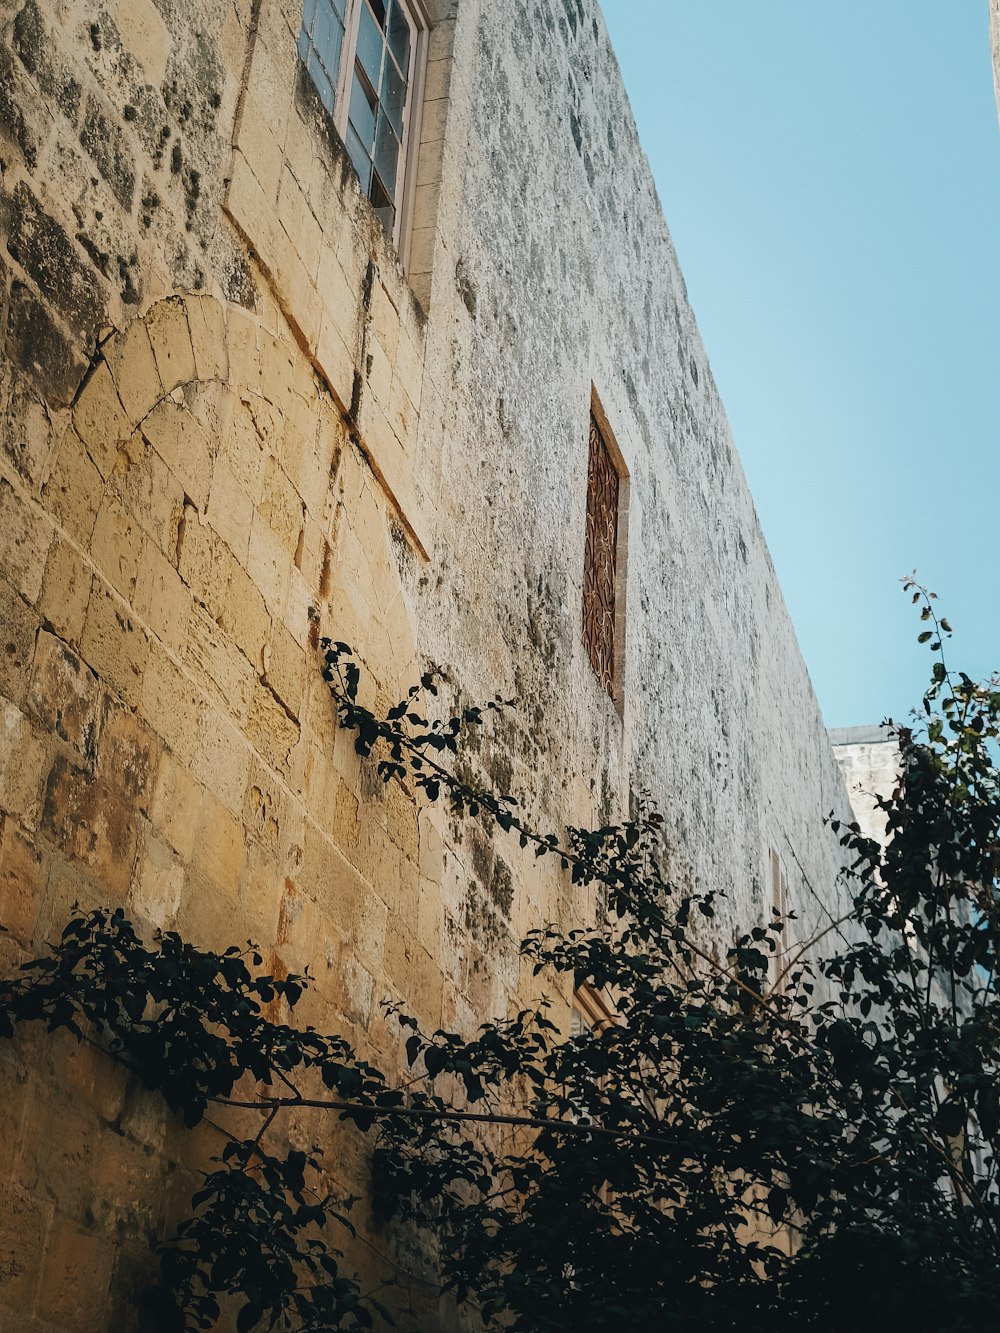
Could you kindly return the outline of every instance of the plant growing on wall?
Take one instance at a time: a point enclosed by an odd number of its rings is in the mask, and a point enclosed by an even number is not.
[[[436,722],[424,706],[437,687],[431,674],[382,717],[359,703],[359,671],[346,645],[324,643],[324,669],[341,721],[385,782],[401,779],[464,818],[484,821],[542,857],[556,857],[574,883],[599,895],[602,925],[592,930],[543,929],[523,941],[523,954],[544,979],[576,980],[610,997],[616,1018],[603,1031],[557,1032],[545,1005],[483,1024],[474,1039],[424,1030],[399,1008],[385,1020],[403,1025],[413,1081],[398,1087],[342,1038],[267,1017],[278,1000],[293,1014],[309,978],[265,976],[253,947],[212,955],[168,932],[146,942],[119,911],[77,915],[48,954],[0,985],[0,1037],[33,1020],[97,1043],[193,1126],[214,1106],[250,1113],[252,1132],[234,1135],[192,1199],[192,1213],[160,1247],[161,1286],[153,1308],[162,1329],[208,1329],[230,1311],[238,1329],[354,1329],[391,1315],[347,1270],[336,1245],[351,1229],[351,1200],[332,1191],[319,1153],[279,1149],[281,1117],[311,1110],[371,1139],[373,1204],[382,1220],[420,1227],[446,1286],[473,1303],[485,1328],[531,1333],[632,1328],[830,1329],[908,1326],[936,1332],[984,1327],[1000,1298],[998,1008],[994,981],[1000,934],[995,888],[1000,847],[1000,787],[996,763],[1000,686],[950,672],[941,647],[950,630],[927,593],[910,583],[935,660],[919,723],[899,730],[903,778],[884,808],[892,838],[885,853],[853,827],[835,827],[849,855],[854,909],[827,937],[824,960],[783,952],[777,985],[767,983],[783,922],[757,924],[720,956],[712,951],[713,898],[670,883],[657,812],[643,802],[627,824],[556,835],[531,828],[509,796],[454,775],[466,728],[480,727],[501,701]]]

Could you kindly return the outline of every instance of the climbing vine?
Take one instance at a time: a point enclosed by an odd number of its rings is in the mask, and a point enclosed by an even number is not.
[[[412,1077],[401,1083],[363,1059],[346,1038],[294,1022],[309,976],[268,976],[253,945],[212,954],[168,931],[146,939],[120,910],[77,913],[47,952],[0,985],[0,1039],[33,1022],[98,1045],[192,1127],[216,1108],[251,1114],[252,1133],[232,1134],[191,1200],[191,1213],[159,1247],[160,1283],[150,1307],[161,1330],[209,1329],[232,1315],[237,1329],[353,1330],[392,1321],[391,1292],[366,1291],[341,1254],[356,1200],[334,1191],[321,1153],[280,1148],[282,1117],[312,1111],[330,1153],[349,1134],[369,1142],[371,1202],[385,1225],[417,1227],[443,1283],[486,1329],[544,1333],[632,1328],[869,1329],[900,1325],[936,1333],[986,1327],[1000,1297],[1000,1141],[997,866],[1000,855],[1000,783],[996,764],[1000,687],[950,670],[943,647],[951,631],[927,591],[908,581],[933,658],[931,680],[913,725],[897,727],[902,771],[896,792],[879,800],[891,835],[885,848],[833,820],[846,854],[853,906],[817,949],[784,950],[774,985],[782,919],[757,924],[719,953],[713,952],[714,897],[671,882],[658,812],[645,800],[623,824],[557,833],[534,827],[510,795],[459,776],[466,735],[515,703],[498,699],[442,720],[429,717],[440,678],[430,672],[382,716],[359,702],[360,670],[347,644],[323,641],[323,669],[340,721],[380,776],[559,863],[574,884],[599,896],[600,925],[579,931],[552,924],[523,940],[522,955],[543,981],[584,983],[605,997],[614,1019],[601,1030],[559,1031],[545,1002],[483,1023],[474,1037],[425,1029],[398,1005],[384,1019],[401,1027]],[[323,1118],[343,1123],[339,1136],[321,1129]]]

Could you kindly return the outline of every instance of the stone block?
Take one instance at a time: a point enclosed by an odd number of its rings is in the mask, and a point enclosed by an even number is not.
[[[80,1120],[73,1119],[65,1140],[83,1142],[101,1138],[100,1125],[87,1111],[94,1112],[106,1122],[114,1121],[121,1112],[128,1079],[128,1072],[96,1046],[78,1040],[68,1032],[48,1033],[40,1048],[36,1067],[46,1095],[56,1101],[65,1099],[75,1111],[83,1112]],[[99,1194],[96,1181],[91,1177],[80,1182],[81,1194],[86,1191],[84,1207]],[[46,1136],[42,1133],[40,1137],[44,1145]],[[58,1109],[53,1119],[59,1121]]]
[[[293,751],[299,739],[299,727],[270,689],[262,683],[258,683],[252,691],[246,727],[246,733],[252,744],[264,761],[279,772],[287,773]]]
[[[186,519],[182,527],[178,544],[178,571],[196,601],[202,603],[213,618],[220,614],[233,557],[209,525],[198,520],[199,516],[188,509]]]
[[[104,497],[98,512],[90,545],[90,553],[97,571],[127,602],[132,600],[144,538],[139,521],[127,511],[113,492],[107,492]]]
[[[118,452],[119,442],[127,440],[132,430],[131,421],[119,397],[107,362],[101,362],[89,380],[73,412],[73,424],[105,480],[112,471]]]
[[[14,488],[6,478],[0,477],[0,530],[3,534],[3,540],[0,544],[0,570],[27,602],[35,603],[41,589],[46,556],[52,536],[52,524],[25,492]]]
[[[266,192],[271,187],[263,185],[237,144],[233,153],[230,181],[226,198],[226,208],[239,230],[258,253],[270,264],[275,248],[275,237],[280,231],[275,214],[275,199]]]
[[[143,675],[149,654],[149,642],[145,631],[116,594],[106,585],[95,579],[81,640],[81,654],[100,678],[130,707],[136,707],[141,700]]]
[[[0,817],[0,923],[19,945],[27,947],[33,938],[38,918],[39,904],[47,881],[48,871],[48,857],[38,846],[34,838],[15,819]]]
[[[311,637],[315,630],[318,613],[316,605],[317,595],[316,589],[308,584],[298,570],[293,568],[291,574],[282,624],[303,651],[312,651]]]
[[[235,892],[244,863],[245,841],[242,823],[219,801],[207,796],[202,804],[192,850],[191,863],[196,873],[231,894]]]
[[[6,579],[0,577],[0,692],[15,703],[21,704],[27,691],[35,648],[35,641],[38,628],[38,616],[23,600]]]
[[[26,284],[16,280],[11,283],[7,315],[7,335],[4,351],[10,363],[20,368],[29,379],[40,397],[50,406],[63,407],[71,402],[87,368],[87,357],[78,345],[65,337],[61,327],[45,305]]]
[[[223,598],[220,621],[227,634],[231,636],[256,672],[262,669],[262,651],[270,636],[272,622],[262,595],[243,568],[234,562],[230,569],[230,575]]]
[[[37,1310],[40,1318],[68,1333],[93,1333],[97,1328],[105,1327],[110,1303],[110,1285],[114,1256],[113,1244],[98,1235],[81,1229],[65,1218],[56,1216],[46,1250],[39,1288]]]
[[[200,809],[207,797],[203,787],[191,774],[185,762],[180,762],[172,753],[165,753],[158,768],[150,809],[150,819],[169,847],[183,861],[191,860]]]
[[[188,622],[188,626],[181,652],[182,661],[195,681],[219,710],[238,720],[246,716],[250,699],[255,689],[256,673],[231,636],[224,632],[212,617],[201,606],[193,605]]]
[[[104,481],[92,460],[83,442],[73,429],[69,427],[64,434],[58,449],[52,472],[42,491],[42,499],[49,514],[64,527],[69,536],[84,547],[88,547],[104,491]],[[41,552],[37,560],[37,569],[42,569]]]
[[[142,320],[136,320],[123,332],[115,336],[106,346],[105,355],[119,397],[132,423],[139,424],[155,404],[164,396],[165,390],[160,378],[146,325]]]
[[[355,376],[358,372],[358,355],[348,347],[341,330],[339,321],[325,305],[316,352],[316,363],[335,398],[339,409],[346,415],[350,413],[354,392]]]
[[[286,163],[283,169],[279,187],[277,208],[281,226],[290,241],[310,278],[315,280],[318,271],[322,230],[309,205],[305,195]]]
[[[48,747],[35,733],[28,720],[14,704],[0,698],[0,809],[28,824],[33,824],[48,763]]]
[[[97,758],[97,775],[143,813],[148,813],[162,750],[161,743],[149,726],[134,712],[105,697]]]
[[[87,341],[93,334],[102,317],[106,302],[106,290],[59,222],[44,211],[25,183],[19,181],[14,187],[9,216],[8,251],[29,276],[52,310],[57,311],[79,341]]]
[[[281,619],[291,571],[293,564],[293,554],[283,546],[270,527],[260,516],[255,514],[251,530],[248,554],[247,573],[262,595],[270,615],[274,618]]]
[[[410,250],[409,267],[412,275],[428,274],[432,273],[437,235],[436,228],[426,226],[414,230],[410,239]],[[418,175],[418,185],[421,183]]]
[[[6,1179],[0,1182],[0,1301],[12,1311],[28,1315],[34,1308],[53,1211],[51,1204],[39,1201]]]
[[[366,343],[366,376],[365,385],[366,391],[371,393],[384,412],[388,415],[393,374],[391,362],[386,351],[377,338],[369,338]]]
[[[165,930],[173,927],[183,891],[185,868],[166,842],[151,832],[145,837],[137,875],[129,893],[129,908],[158,929]],[[197,807],[190,812],[192,837],[196,825]]]
[[[31,105],[33,90],[22,69],[16,64],[8,50],[0,47],[0,133],[14,146],[29,169],[34,170],[37,162],[39,148],[46,138],[52,125],[52,115],[42,115],[30,125],[24,114],[24,108]]]
[[[270,452],[265,446],[256,427],[249,406],[245,401],[236,404],[231,425],[222,446],[221,454],[236,479],[249,496],[252,504],[259,502],[262,486],[264,464]]]
[[[125,48],[143,69],[147,83],[159,88],[163,81],[173,44],[170,33],[152,0],[117,0],[114,10],[115,23]]]
[[[319,596],[325,564],[328,557],[329,548],[323,530],[315,520],[306,517],[297,550],[295,564],[307,586],[315,596]]]
[[[296,346],[286,336],[280,339],[266,329],[260,329],[258,343],[261,371],[261,390],[264,397],[284,414],[291,396],[295,362],[300,355]]]
[[[39,615],[50,624],[58,635],[69,643],[78,643],[83,629],[92,579],[91,572],[74,548],[57,536],[49,550],[44,572],[42,591],[38,603]]]
[[[254,507],[249,495],[243,488],[229,464],[228,455],[224,455],[217,460],[214,468],[207,512],[207,518],[213,529],[224,540],[239,562],[245,566],[248,554],[250,531]]]
[[[209,497],[214,456],[212,443],[201,425],[187,409],[167,398],[159,402],[142,423],[142,435],[174,475],[186,494],[198,509],[204,511]]]
[[[179,761],[189,763],[196,752],[205,705],[203,692],[181,668],[178,663],[154,642],[144,677],[139,712],[174,753]]]
[[[303,505],[298,493],[275,457],[271,455],[265,466],[262,498],[256,510],[256,515],[265,521],[286,552],[293,557],[297,548],[304,518]]]
[[[383,350],[390,363],[395,362],[396,348],[400,334],[400,316],[396,305],[382,281],[377,278],[373,280],[369,311],[369,329]]]
[[[274,250],[271,260],[276,292],[281,306],[288,319],[299,332],[304,343],[311,349],[316,347],[323,313],[323,304],[316,287],[316,266],[309,266],[300,255],[294,241],[280,225],[274,234]]]
[[[323,304],[324,314],[324,324],[328,320],[347,347],[358,350],[359,334],[362,322],[361,285],[353,281],[347,273],[341,260],[331,247],[324,246],[317,277],[317,289]],[[381,283],[374,283],[381,288]]]
[[[277,199],[283,163],[282,149],[253,92],[249,89],[244,100],[238,135],[238,149],[257,182],[264,200],[273,206]]]
[[[178,386],[193,381],[197,376],[190,329],[184,302],[180,297],[169,297],[159,302],[147,315],[145,322],[159,377],[165,392],[169,393]]]
[[[394,374],[391,387],[388,412],[389,423],[404,452],[412,457],[415,449],[419,416],[419,410],[407,391],[400,377]]]
[[[424,377],[424,343],[423,334],[412,337],[406,333],[396,346],[396,362],[393,372],[411,403],[419,405]]]
[[[268,854],[275,857],[279,851],[284,812],[285,799],[281,786],[267,768],[255,760],[251,766],[250,776],[242,808],[242,818],[247,834],[261,844]]]
[[[184,486],[156,451],[150,446],[138,431],[129,442],[128,451],[120,453],[115,476],[118,491],[124,507],[138,518],[145,532],[160,553],[174,563],[179,535],[187,510]]]
[[[235,815],[241,811],[249,778],[252,756],[246,740],[249,735],[252,741],[252,732],[249,726],[239,729],[226,717],[214,710],[208,708],[203,714],[191,767],[191,773]]]
[[[135,866],[137,847],[137,836],[133,810],[106,783],[96,778],[87,770],[76,766],[63,756],[57,755],[48,774],[45,790],[41,826],[54,843],[72,860],[83,863],[100,882],[111,903],[124,901]]]
[[[230,370],[230,382],[234,390],[238,392],[249,410],[248,395],[262,394],[260,357],[258,343],[259,326],[257,321],[243,311],[231,308],[227,313],[228,339]]]
[[[39,634],[27,703],[28,708],[41,724],[77,750],[81,756],[91,760],[95,752],[100,728],[100,688],[95,675],[70,647],[51,633],[43,630]]]
[[[192,594],[176,570],[151,540],[147,540],[143,547],[138,568],[132,604],[136,615],[161,641],[177,652],[181,647],[191,611]]]
[[[88,152],[126,214],[131,210],[135,192],[136,170],[134,155],[127,136],[111,110],[92,92],[88,97],[84,121],[80,134],[80,145]]]
[[[219,302],[213,297],[188,295],[185,299],[197,379],[202,382],[213,379],[226,380],[229,372],[225,312]]]
[[[302,650],[285,628],[280,623],[274,625],[270,639],[264,651],[265,681],[293,717],[298,719],[305,686],[306,660]]]

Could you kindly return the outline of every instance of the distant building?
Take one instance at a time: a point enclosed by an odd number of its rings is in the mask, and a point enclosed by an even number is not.
[[[865,836],[881,843],[885,842],[886,818],[878,806],[878,798],[889,799],[898,782],[900,774],[900,755],[898,742],[887,724],[829,730],[829,735],[835,757],[841,769],[855,818]]]

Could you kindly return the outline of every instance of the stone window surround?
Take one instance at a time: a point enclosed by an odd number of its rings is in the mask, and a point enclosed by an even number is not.
[[[629,523],[631,479],[631,472],[595,385],[592,381],[587,422],[591,414],[596,421],[608,453],[618,475],[618,500],[615,585],[614,658],[611,699],[620,720],[624,715],[624,675]],[[592,679],[598,680],[587,659],[588,671]],[[589,440],[589,427],[583,438]]]
[[[417,165],[420,154],[420,133],[431,22],[422,0],[397,0],[411,22],[415,36],[415,47],[411,59],[411,75],[405,112],[401,169],[402,189],[399,196],[396,220],[391,238],[398,251],[403,270],[408,272],[414,220]],[[346,0],[346,27],[339,59],[340,63],[335,90],[335,100],[331,120],[342,140],[346,134],[347,108],[363,0]]]
[[[418,154],[404,206],[405,245],[401,256],[389,240],[361,188],[344,147],[297,53],[303,0],[258,0],[234,131],[224,210],[255,256],[292,331],[333,394],[352,433],[393,504],[417,554],[429,556],[431,522],[420,503],[414,457],[422,378],[426,311],[430,302],[446,126],[450,101],[455,10],[450,0],[420,0],[426,51],[415,96],[413,136]],[[387,310],[390,342],[402,349],[391,370],[393,403],[367,378],[373,364],[385,371],[385,358],[369,346],[370,337],[385,333]]]

